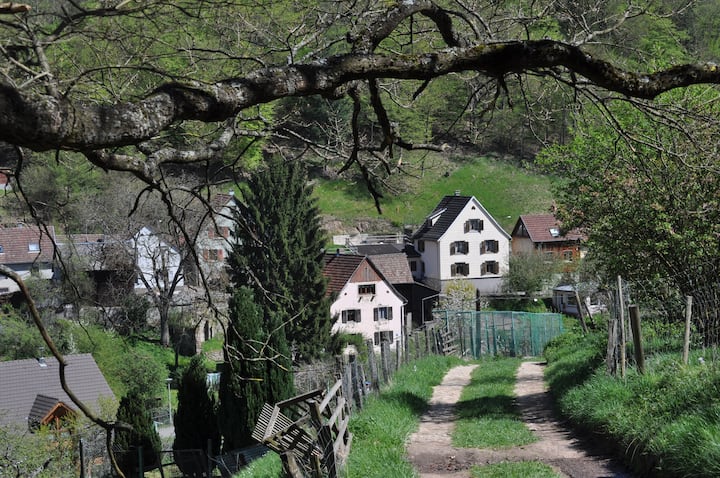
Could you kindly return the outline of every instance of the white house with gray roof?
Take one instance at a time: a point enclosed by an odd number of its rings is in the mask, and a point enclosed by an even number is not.
[[[510,247],[510,236],[489,213],[475,197],[457,195],[445,196],[412,237],[413,245],[419,254],[419,258],[410,258],[414,277],[442,293],[451,281],[464,278],[475,286],[478,295],[486,295],[500,292],[502,277],[508,270]]]

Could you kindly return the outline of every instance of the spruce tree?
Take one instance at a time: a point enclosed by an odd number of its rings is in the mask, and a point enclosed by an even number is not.
[[[215,401],[209,393],[207,386],[207,372],[202,355],[196,355],[191,360],[181,377],[178,388],[178,407],[174,417],[175,439],[173,445],[175,460],[185,477],[200,477],[205,475],[205,467],[201,463],[207,463],[207,458],[200,463],[193,459],[183,459],[189,456],[177,450],[201,449],[205,458],[208,447],[208,439],[212,446],[211,450],[212,455],[217,454],[220,444],[220,437],[215,408]]]
[[[137,476],[138,464],[138,447],[142,447],[142,459],[144,468],[159,464],[159,455],[161,448],[160,438],[154,427],[152,417],[142,397],[138,391],[130,391],[120,402],[117,414],[117,420],[131,426],[132,430],[118,430],[115,440],[116,449],[122,450],[117,456],[118,463],[125,476]]]
[[[256,291],[256,299],[263,309],[265,318],[272,317],[277,324],[284,324],[284,332],[295,353],[295,359],[305,361],[320,356],[329,344],[332,321],[330,316],[325,279],[322,273],[322,259],[325,243],[325,236],[320,223],[319,212],[304,170],[299,162],[270,157],[265,167],[250,178],[237,214],[235,231],[238,239],[229,260],[233,282],[237,285],[247,285]],[[266,323],[267,330],[275,330],[275,326]]]

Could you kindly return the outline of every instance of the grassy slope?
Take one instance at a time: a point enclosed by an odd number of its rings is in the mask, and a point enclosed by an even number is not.
[[[426,160],[424,169],[417,168],[411,177],[404,178],[403,191],[396,194],[387,194],[381,203],[383,215],[378,214],[364,183],[352,183],[346,180],[318,181],[315,191],[322,214],[331,215],[349,225],[362,218],[384,219],[399,228],[406,224],[417,225],[432,211],[442,197],[458,190],[464,195],[474,195],[506,231],[510,232],[520,214],[546,212],[552,203],[551,179],[507,163],[488,158],[468,158],[451,160],[437,156]]]

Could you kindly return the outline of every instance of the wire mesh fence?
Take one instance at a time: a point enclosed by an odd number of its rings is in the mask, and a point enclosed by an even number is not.
[[[562,315],[557,313],[538,313],[507,311],[463,311],[439,310],[433,312],[433,316],[443,322],[448,330],[455,332],[462,356],[471,357],[475,359],[485,356],[540,356],[547,342],[564,332]]]

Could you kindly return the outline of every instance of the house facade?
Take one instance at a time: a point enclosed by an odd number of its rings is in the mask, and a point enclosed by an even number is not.
[[[581,259],[585,254],[583,243],[586,238],[581,232],[574,230],[563,233],[561,223],[551,214],[536,214],[532,215],[521,215],[515,225],[512,232],[512,250],[514,254],[537,252],[545,255],[553,259],[558,259],[569,263]]]
[[[182,259],[181,253],[174,247],[167,242],[158,234],[147,227],[142,227],[129,241],[137,271],[137,277],[134,289],[168,290],[173,287],[178,288],[184,286],[184,280],[181,269]]]
[[[331,314],[335,320],[330,332],[335,333],[360,334],[367,340],[372,340],[374,345],[378,350],[383,341],[388,341],[393,349],[402,341],[402,332],[405,321],[405,299],[387,280],[367,255],[339,254],[326,254],[323,259],[323,273],[328,280],[327,292],[333,299],[331,306]]]
[[[411,270],[415,278],[442,293],[451,281],[463,279],[472,283],[478,296],[500,292],[503,274],[507,272],[510,249],[510,237],[475,197],[457,195],[445,196],[412,237],[412,244],[420,257],[409,257]]]
[[[52,279],[54,272],[55,244],[55,227],[49,226],[45,229],[29,225],[20,224],[6,227],[0,225],[0,263],[15,272],[24,280],[32,275],[44,279]],[[9,278],[0,273],[0,294],[11,294],[20,290],[17,284]]]
[[[196,248],[201,269],[210,284],[227,284],[226,261],[232,249],[234,225],[234,215],[236,207],[236,200],[234,194],[215,194],[210,201],[211,212],[203,223],[196,241]]]

